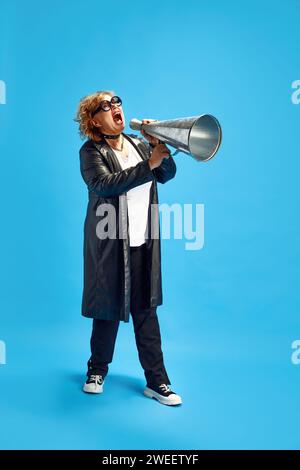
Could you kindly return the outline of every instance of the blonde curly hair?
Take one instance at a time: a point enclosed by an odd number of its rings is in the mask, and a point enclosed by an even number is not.
[[[99,140],[99,129],[92,124],[92,113],[95,111],[99,104],[103,99],[104,95],[114,96],[116,92],[112,91],[101,90],[86,96],[81,99],[77,111],[76,116],[74,119],[75,122],[79,123],[79,134],[81,139],[88,138],[94,140]]]

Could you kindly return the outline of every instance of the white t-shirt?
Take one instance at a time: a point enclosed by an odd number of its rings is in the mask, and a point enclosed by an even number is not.
[[[139,246],[145,243],[145,235],[148,219],[148,212],[150,200],[150,189],[153,181],[151,181],[135,187],[128,191],[127,192],[127,200],[129,224],[129,230],[130,246]],[[125,145],[127,145],[128,151],[128,158],[125,158],[120,151],[113,149],[123,170],[133,166],[136,166],[142,159],[136,150],[130,142],[126,141]]]

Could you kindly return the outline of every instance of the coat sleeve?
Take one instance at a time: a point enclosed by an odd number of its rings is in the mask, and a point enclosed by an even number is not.
[[[152,170],[158,182],[163,184],[172,179],[176,174],[176,169],[177,171],[176,164],[174,158],[170,156],[171,157],[165,158],[164,158],[160,165]],[[144,139],[141,139],[145,142],[143,143],[148,147],[149,157],[150,157],[153,149],[149,143],[149,142]]]
[[[134,166],[118,172],[111,172],[103,160],[101,153],[98,150],[90,148],[82,148],[80,151],[80,168],[81,174],[89,190],[103,197],[108,197],[117,196],[135,187],[150,181],[154,179],[153,173],[150,167],[148,160],[143,161]]]
[[[176,164],[173,158],[171,156],[167,158],[164,158],[160,166],[152,170],[158,182],[163,184],[175,177],[177,169]],[[148,154],[150,158],[152,150],[152,149],[149,143],[146,139],[142,138],[138,138],[144,145]]]
[[[167,158],[164,158],[160,166],[151,171],[153,171],[158,182],[163,183],[163,184],[175,177],[176,171],[177,170],[175,162],[172,156],[171,156]]]

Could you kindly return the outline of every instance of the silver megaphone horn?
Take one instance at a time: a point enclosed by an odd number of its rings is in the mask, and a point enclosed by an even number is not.
[[[182,152],[189,154],[198,161],[206,161],[210,159],[215,155],[219,148],[221,143],[222,135],[221,127],[217,119],[213,116],[208,114],[198,116],[152,122],[148,124],[143,124],[139,119],[132,119],[129,124],[131,129],[135,130],[139,130],[143,129],[146,133],[157,138],[164,143],[169,145],[177,149],[173,155]]]

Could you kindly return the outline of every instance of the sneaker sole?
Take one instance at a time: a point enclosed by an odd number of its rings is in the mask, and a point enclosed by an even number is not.
[[[84,392],[88,394],[102,394],[103,392],[103,387],[98,391],[92,391],[88,389],[87,390],[85,386],[84,385],[83,390]]]
[[[170,406],[182,405],[182,401],[180,397],[176,398],[177,399],[172,399],[172,401],[168,400],[167,398],[162,396],[156,392],[148,388],[147,387],[144,391],[144,395],[149,398],[154,398],[162,404]]]

